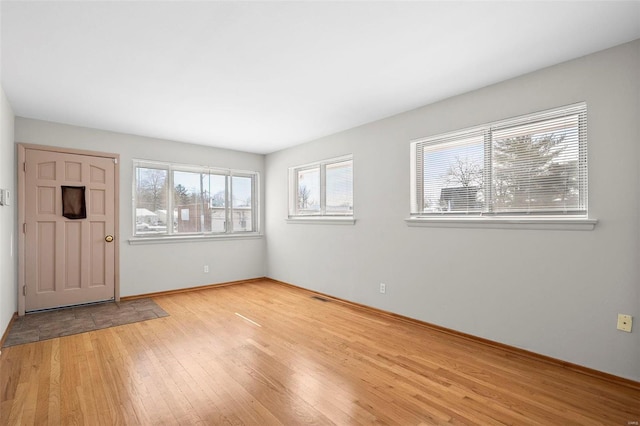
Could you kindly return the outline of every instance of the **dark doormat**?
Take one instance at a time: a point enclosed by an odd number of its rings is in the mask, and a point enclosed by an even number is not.
[[[34,342],[132,323],[169,316],[169,314],[148,297],[124,302],[113,302],[73,307],[26,315],[15,320],[3,345],[5,347]]]

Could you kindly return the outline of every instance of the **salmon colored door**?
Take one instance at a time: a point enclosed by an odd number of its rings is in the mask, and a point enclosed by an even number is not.
[[[30,311],[113,299],[115,294],[115,220],[116,190],[115,159],[102,157],[33,149],[25,149],[24,198],[24,281],[25,311]],[[85,187],[85,200],[86,218],[71,219],[63,216],[62,186]]]

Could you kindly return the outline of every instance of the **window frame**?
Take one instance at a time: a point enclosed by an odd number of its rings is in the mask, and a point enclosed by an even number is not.
[[[352,154],[341,156],[296,166],[288,168],[288,211],[287,222],[292,223],[312,223],[335,224],[355,224],[354,215],[353,178],[354,163]],[[344,212],[327,212],[326,201],[327,197],[326,190],[326,170],[328,166],[346,162],[350,162],[351,170],[351,210]],[[309,170],[318,169],[319,173],[319,210],[306,213],[301,213],[298,207],[299,182],[298,177],[299,172],[308,171]]]
[[[489,123],[483,125],[424,138],[415,139],[410,142],[410,217],[404,220],[411,226],[435,226],[494,227],[505,228],[514,227],[532,229],[593,229],[598,220],[589,219],[588,200],[587,128],[587,107],[585,101],[574,104]],[[493,146],[493,133],[506,129],[556,119],[560,117],[578,115],[578,180],[580,203],[585,208],[574,211],[561,212],[548,209],[544,211],[512,212],[501,212],[493,211],[491,206],[493,199],[492,180],[494,176],[492,152]],[[426,212],[424,206],[424,148],[447,144],[451,144],[482,136],[484,153],[483,180],[483,191],[486,199],[479,211],[452,211]]]
[[[196,240],[250,238],[261,237],[260,218],[260,173],[256,171],[239,170],[224,168],[138,159],[133,159],[132,166],[132,238],[128,241],[132,244],[159,242],[192,241]],[[167,225],[166,233],[144,234],[138,233],[137,226],[138,190],[137,168],[162,170],[167,172],[167,181],[164,193],[166,200],[167,219],[165,223],[170,224],[174,222],[176,204],[174,198],[175,185],[174,172],[181,172],[225,176],[225,193],[224,216],[225,220],[224,231],[214,231],[174,232],[173,226]],[[252,230],[235,230],[233,224],[233,181],[233,177],[246,177],[252,179],[251,200],[251,216]]]

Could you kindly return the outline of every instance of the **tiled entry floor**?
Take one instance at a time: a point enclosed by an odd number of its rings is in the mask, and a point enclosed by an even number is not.
[[[122,302],[112,302],[74,307],[26,315],[15,320],[3,345],[5,347],[28,343],[121,325],[168,316],[168,314],[150,298],[146,298]]]

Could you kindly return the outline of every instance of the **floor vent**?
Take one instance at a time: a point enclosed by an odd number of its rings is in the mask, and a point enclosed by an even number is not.
[[[329,300],[320,296],[311,296],[312,299],[314,299],[324,302],[329,302]]]

